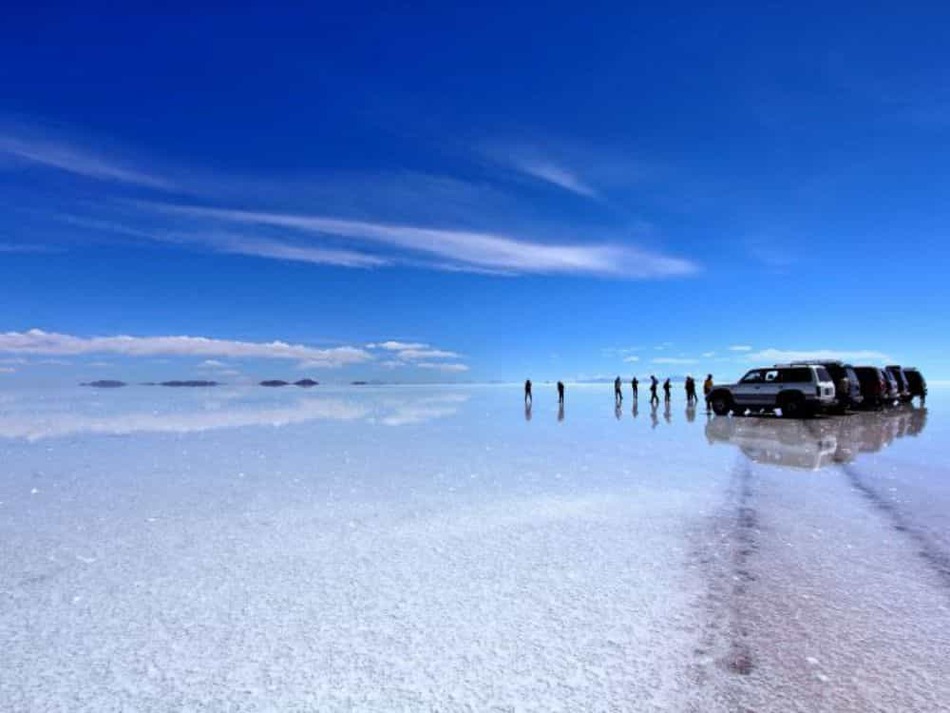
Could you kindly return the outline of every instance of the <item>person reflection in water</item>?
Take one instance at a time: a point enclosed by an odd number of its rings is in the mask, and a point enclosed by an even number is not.
[[[564,406],[563,402],[559,402],[557,418],[558,422],[564,422]]]
[[[524,390],[524,394],[525,402],[526,406],[532,402],[532,383],[530,379],[525,381]]]
[[[659,403],[658,398],[655,403],[651,397],[651,409],[650,413],[651,421],[651,428],[655,429],[659,423],[659,419],[657,414]]]
[[[663,417],[664,416],[665,423],[670,424],[671,422],[671,403],[668,398],[665,402]]]
[[[558,405],[563,406],[565,389],[563,382],[559,381],[557,383]]]
[[[638,416],[638,400],[634,399],[632,409],[632,414],[633,418],[637,418]]]
[[[688,422],[692,424],[695,420],[696,414],[696,405],[695,401],[687,406],[686,411],[686,417]]]
[[[531,421],[532,417],[532,404],[530,398],[525,403],[524,411],[525,421]]]
[[[620,402],[616,400],[615,404],[615,408],[614,412],[615,418],[619,421],[622,417],[622,406]]]

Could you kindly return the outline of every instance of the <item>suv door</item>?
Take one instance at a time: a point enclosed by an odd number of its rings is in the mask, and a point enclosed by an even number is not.
[[[758,369],[748,372],[736,386],[733,392],[733,397],[736,405],[748,407],[762,407],[774,405],[780,388],[780,371],[776,369]]]
[[[764,370],[764,377],[763,384],[757,393],[756,402],[758,405],[771,407],[777,405],[778,396],[783,387],[783,378],[784,370],[774,369]]]
[[[764,382],[764,374],[765,370],[759,369],[755,369],[746,373],[734,387],[732,390],[733,399],[736,405],[743,406],[747,406],[752,403],[756,402],[758,394]]]

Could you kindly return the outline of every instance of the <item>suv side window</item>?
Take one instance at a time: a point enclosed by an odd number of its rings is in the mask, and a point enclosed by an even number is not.
[[[812,380],[811,370],[806,367],[800,367],[782,370],[782,383],[810,383]],[[824,370],[820,366],[819,369]]]
[[[740,383],[761,383],[763,380],[763,375],[761,370],[754,370],[749,372],[742,378]]]
[[[776,370],[769,370],[764,372],[764,381],[767,383],[777,383],[779,380],[780,371]]]
[[[818,366],[820,367],[816,367],[817,376],[820,381],[833,381],[829,374],[827,370],[823,367]]]

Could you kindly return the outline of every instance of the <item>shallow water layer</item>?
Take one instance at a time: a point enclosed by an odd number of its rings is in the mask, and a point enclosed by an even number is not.
[[[769,418],[718,418],[685,406],[681,396],[652,410],[646,399],[614,408],[611,386],[568,386],[566,407],[558,409],[552,385],[537,384],[534,407],[525,410],[518,387],[319,387],[310,390],[245,388],[25,391],[0,394],[0,709],[29,711],[192,710],[418,710],[950,711],[950,469],[946,457],[950,392],[936,390],[926,406],[800,422]]]

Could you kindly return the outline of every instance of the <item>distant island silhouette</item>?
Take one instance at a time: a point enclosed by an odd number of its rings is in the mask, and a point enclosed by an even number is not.
[[[259,386],[270,387],[280,387],[294,385],[300,387],[311,387],[320,384],[316,381],[308,378],[306,379],[302,379],[292,383],[284,380],[266,380],[259,382]]]
[[[221,382],[205,380],[172,380],[160,382],[142,382],[142,386],[187,387],[208,387],[221,386]],[[308,388],[319,385],[318,381],[308,378],[291,382],[280,380],[266,380],[259,382],[259,386],[270,387],[280,387],[292,385],[303,388]],[[96,388],[118,388],[128,386],[127,382],[109,379],[105,379],[88,382],[81,382],[80,386]],[[364,384],[369,382],[353,382],[355,383]]]

